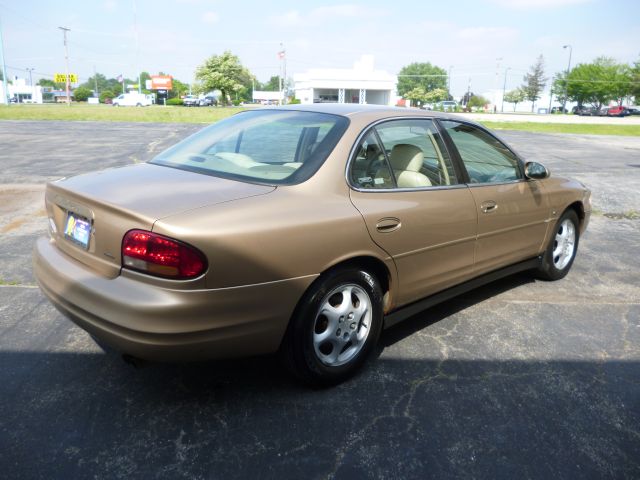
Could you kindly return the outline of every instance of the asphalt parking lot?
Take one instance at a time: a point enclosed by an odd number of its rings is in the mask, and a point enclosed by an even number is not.
[[[430,309],[383,333],[379,357],[356,379],[330,390],[312,391],[293,383],[272,358],[185,365],[150,364],[138,369],[96,346],[87,334],[62,317],[37,290],[31,271],[31,247],[47,226],[41,196],[46,181],[83,172],[143,161],[202,126],[194,125],[0,121],[0,478],[221,478],[568,478],[640,478],[640,146],[640,137],[609,137],[505,132],[500,134],[527,158],[542,161],[556,174],[567,174],[591,187],[595,211],[570,275],[556,283],[537,281],[522,273]]]

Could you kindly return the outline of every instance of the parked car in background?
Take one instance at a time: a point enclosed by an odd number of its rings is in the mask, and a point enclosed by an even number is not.
[[[588,106],[580,106],[582,107],[577,107],[576,113],[580,116],[593,116],[597,115],[599,110],[597,108]]]
[[[199,99],[199,106],[212,106],[217,104],[217,100],[215,96],[209,95],[203,97]]]
[[[609,107],[606,113],[607,117],[608,116],[622,117],[630,115],[629,111],[628,111],[627,107],[623,106],[612,106],[614,107]]]
[[[552,114],[559,113],[568,113],[568,111],[566,108],[560,107],[553,107],[551,108],[551,112]]]
[[[458,105],[457,102],[453,101],[441,101],[434,104],[434,110],[441,110],[446,112],[453,111],[455,110]]]
[[[117,107],[120,106],[135,106],[140,107],[145,106],[149,106],[153,104],[153,95],[141,94],[136,92],[134,93],[128,93],[122,94],[112,100],[112,105]]]
[[[373,352],[382,330],[430,306],[507,275],[529,270],[542,279],[557,280],[568,274],[591,214],[590,191],[578,181],[552,176],[541,163],[523,160],[513,149],[483,126],[451,114],[353,104],[318,104],[245,111],[208,126],[145,163],[49,182],[44,193],[50,235],[35,242],[33,261],[35,276],[42,290],[58,309],[97,339],[133,357],[173,361],[278,353],[294,374],[306,382],[329,386],[352,376]]]
[[[607,116],[609,108],[609,107],[604,106],[599,109],[596,111],[598,112],[593,115],[602,116]]]
[[[640,115],[640,106],[631,106],[627,108],[627,111],[629,115]]]
[[[200,105],[200,99],[195,95],[186,95],[183,99],[183,105],[189,107],[196,107]]]

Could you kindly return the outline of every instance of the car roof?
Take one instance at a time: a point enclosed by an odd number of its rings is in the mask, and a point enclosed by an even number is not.
[[[319,104],[292,105],[268,107],[267,110],[286,110],[324,113],[345,116],[350,118],[370,116],[372,120],[393,117],[437,118],[457,120],[478,125],[477,123],[460,116],[445,112],[439,112],[428,110],[421,110],[416,108],[398,107],[393,107],[380,105],[325,103],[317,103]]]

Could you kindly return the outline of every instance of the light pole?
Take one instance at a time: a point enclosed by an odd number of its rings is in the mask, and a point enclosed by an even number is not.
[[[507,77],[507,73],[510,69],[510,67],[507,67],[505,70],[503,87],[502,96],[501,113],[505,112],[504,111],[504,100],[506,89]]]
[[[32,88],[33,86],[32,77],[32,73],[34,69],[35,68],[27,68],[25,69],[29,74],[29,78],[30,82],[29,84]]]
[[[453,66],[449,66],[448,77],[448,88],[447,86],[448,95],[451,99],[453,98],[451,94],[451,72],[453,68]]]
[[[28,66],[25,70],[29,73],[29,82],[31,93],[31,98],[32,102],[34,98],[35,97],[34,92],[32,77],[32,73],[34,69],[35,68],[28,68]]]
[[[7,106],[11,105],[10,104],[9,97],[9,93],[7,87],[7,77],[5,61],[3,42],[2,35],[2,29],[0,24],[0,55],[2,58],[2,68],[3,84],[4,100]]]
[[[57,27],[63,31],[64,41],[65,52],[66,74],[66,97],[67,105],[70,106],[70,89],[69,66],[68,50],[67,39],[67,32],[71,30],[66,27]]]
[[[562,113],[566,112],[565,111],[566,104],[568,93],[568,78],[570,71],[571,67],[572,47],[571,45],[565,45],[564,44],[563,49],[569,48],[569,55],[568,64],[565,81],[565,89],[563,103],[563,107]]]

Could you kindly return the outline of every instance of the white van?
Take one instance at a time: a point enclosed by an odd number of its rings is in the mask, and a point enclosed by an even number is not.
[[[128,93],[122,94],[112,100],[112,106],[148,106],[153,104],[153,96],[134,92],[132,93]]]

